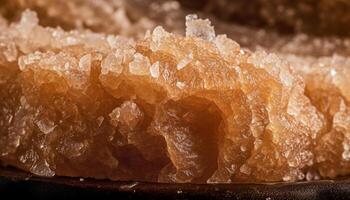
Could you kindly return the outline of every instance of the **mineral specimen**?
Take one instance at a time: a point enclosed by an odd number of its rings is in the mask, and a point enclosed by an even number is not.
[[[0,23],[0,157],[2,162],[41,176],[68,176],[102,178],[117,180],[134,180],[168,182],[216,183],[312,180],[350,174],[350,109],[347,105],[350,97],[347,74],[348,58],[340,56],[319,58],[305,55],[290,55],[281,50],[277,55],[263,50],[251,51],[246,50],[225,35],[216,35],[214,29],[209,20],[203,20],[194,15],[187,16],[185,36],[168,32],[159,25],[142,39],[135,40],[121,36],[99,34],[84,29],[67,31],[61,29],[40,26],[36,13],[27,10],[23,13],[20,22],[9,24]]]

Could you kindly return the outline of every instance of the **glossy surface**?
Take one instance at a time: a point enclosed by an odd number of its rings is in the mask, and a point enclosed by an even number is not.
[[[47,198],[65,198],[69,197],[80,198],[96,198],[113,199],[117,198],[128,199],[175,199],[179,200],[190,199],[222,199],[226,200],[250,199],[265,200],[269,199],[298,200],[323,200],[333,199],[338,200],[345,199],[350,199],[350,181],[346,179],[335,180],[331,181],[326,180],[322,181],[291,183],[261,184],[218,184],[212,185],[190,184],[168,184],[135,182],[124,182],[101,180],[93,180],[91,179],[79,180],[79,178],[40,178],[21,172],[17,170],[0,168],[0,191],[3,195],[8,194],[13,196],[18,194],[40,199]]]

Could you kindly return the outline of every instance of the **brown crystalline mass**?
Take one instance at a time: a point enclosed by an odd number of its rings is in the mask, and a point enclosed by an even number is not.
[[[208,20],[197,19],[195,15],[186,16],[186,37],[167,32],[161,27],[157,27],[143,39],[135,41],[119,36],[99,34],[84,30],[63,31],[59,28],[45,28],[39,25],[35,12],[25,11],[19,23],[9,24],[0,22],[0,160],[5,164],[11,165],[42,176],[55,176],[53,175],[105,178],[116,180],[139,180],[169,182],[196,182],[200,183],[233,182],[293,181],[306,179],[331,178],[350,173],[350,109],[347,105],[350,99],[347,67],[350,63],[349,59],[343,56],[319,57],[300,55],[290,55],[288,51],[281,51],[276,55],[260,50],[253,52],[242,49],[239,44],[223,35],[216,35]]]

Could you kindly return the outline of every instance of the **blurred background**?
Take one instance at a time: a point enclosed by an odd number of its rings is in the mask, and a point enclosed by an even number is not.
[[[203,18],[210,18],[218,34],[226,34],[231,38],[235,40],[243,47],[253,50],[264,48],[270,51],[278,51],[282,53],[305,54],[316,56],[326,56],[336,53],[342,55],[349,53],[350,19],[350,1],[345,0],[236,0],[155,0],[33,0],[0,0],[0,20],[10,23],[19,19],[22,11],[28,9],[37,11],[41,25],[54,27],[58,26],[66,30],[81,29],[86,29],[96,32],[110,34],[117,34],[137,38],[143,38],[147,30],[152,30],[156,25],[161,25],[168,31],[180,34],[184,33],[185,15],[193,13],[197,14]]]
[[[349,36],[350,32],[350,18],[349,14],[350,8],[350,1],[344,0],[251,0],[178,0],[180,1],[168,0],[72,0],[68,1],[62,0],[1,0],[1,5],[0,12],[2,16],[11,21],[18,19],[21,12],[25,9],[29,8],[37,12],[42,24],[48,26],[60,26],[65,29],[82,28],[87,28],[99,32],[119,34],[133,34],[121,29],[138,24],[143,24],[145,28],[150,28],[155,23],[167,26],[168,29],[179,29],[181,25],[176,23],[180,19],[187,13],[200,12],[202,16],[206,16],[210,18],[214,16],[224,21],[242,25],[260,28],[268,28],[284,34],[292,34],[302,32],[322,36],[328,35],[343,36]]]

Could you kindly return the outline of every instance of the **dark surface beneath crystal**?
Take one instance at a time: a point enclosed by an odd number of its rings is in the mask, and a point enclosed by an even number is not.
[[[85,198],[114,199],[176,199],[180,200],[185,199],[262,199],[282,199],[286,200],[291,199],[350,199],[350,178],[345,178],[333,181],[322,181],[289,183],[267,184],[171,184],[132,182],[124,182],[88,179],[82,180],[78,178],[64,178],[60,177],[52,178],[43,178],[37,177],[12,169],[0,168],[0,192],[2,199],[26,196],[27,198],[44,199]]]

